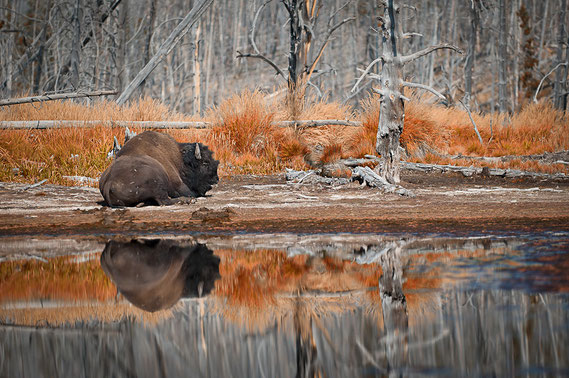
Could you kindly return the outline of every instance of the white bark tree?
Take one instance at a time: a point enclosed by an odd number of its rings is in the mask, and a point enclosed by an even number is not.
[[[462,53],[457,47],[447,44],[434,45],[408,55],[401,55],[399,43],[409,34],[403,32],[401,26],[398,21],[398,17],[403,7],[397,0],[383,0],[384,13],[380,18],[380,34],[382,38],[382,55],[370,64],[356,83],[352,91],[356,90],[362,79],[367,75],[375,64],[381,63],[381,71],[379,75],[371,75],[379,81],[379,88],[372,89],[381,96],[380,114],[376,142],[376,151],[381,157],[382,163],[377,166],[377,173],[390,184],[398,184],[400,180],[400,137],[403,130],[405,113],[404,108],[404,101],[409,100],[404,95],[404,87],[408,87],[426,90],[436,95],[440,98],[445,99],[443,95],[433,88],[425,85],[405,81],[403,75],[403,69],[405,65],[438,50],[447,49]]]

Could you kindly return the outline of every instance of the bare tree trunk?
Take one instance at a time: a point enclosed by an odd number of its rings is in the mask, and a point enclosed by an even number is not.
[[[129,29],[128,20],[128,14],[129,0],[122,0],[122,5],[120,9],[118,25],[119,29],[119,39],[117,57],[117,72],[118,78],[117,83],[117,89],[120,93],[128,83],[128,74],[126,66],[127,46],[126,47],[129,36],[128,29]]]
[[[149,11],[146,32],[144,47],[143,60],[143,67],[150,61],[151,45],[152,36],[154,32],[154,29],[156,17],[156,6],[157,0],[149,0]],[[144,91],[146,83],[146,78],[140,85],[140,94],[144,96]]]
[[[479,24],[479,18],[477,6],[477,0],[471,0],[470,11],[470,21],[471,25],[470,32],[468,50],[468,54],[466,59],[465,70],[465,92],[463,101],[466,106],[470,108],[471,97],[472,93],[472,77],[475,58],[476,50],[477,39],[477,35]]]
[[[503,113],[508,111],[507,90],[506,67],[507,47],[506,10],[506,0],[499,0],[499,36],[498,59],[498,69],[499,79],[498,83],[499,91],[499,111]]]
[[[200,42],[201,26],[201,22],[198,22],[195,30],[193,62],[194,68],[194,74],[193,79],[194,83],[193,104],[193,114],[200,114],[201,110],[201,84],[201,79],[200,54]]]
[[[284,3],[287,7],[290,19],[290,38],[288,60],[288,70],[289,74],[288,79],[289,88],[294,88],[300,75],[300,71],[298,67],[299,63],[299,58],[300,52],[303,48],[302,43],[302,28],[300,22],[300,6],[302,5],[302,1],[294,0],[289,0],[288,3]]]
[[[557,64],[562,64],[566,61],[563,58],[563,47],[566,41],[566,32],[565,17],[566,13],[567,1],[565,0],[561,0],[561,9],[559,13],[558,31],[557,50],[556,60]],[[554,106],[558,109],[562,109],[564,101],[563,100],[564,92],[563,94],[564,85],[563,83],[565,70],[560,68],[556,72],[556,76],[554,86]]]
[[[73,89],[77,90],[79,88],[79,84],[80,66],[81,66],[80,59],[80,53],[81,23],[80,16],[81,4],[81,0],[76,0],[72,18],[73,34],[73,41],[72,45],[70,61],[71,71],[71,78],[70,82],[73,88]]]
[[[385,7],[383,21],[381,28],[382,36],[383,63],[381,77],[381,89],[386,91],[382,98],[376,145],[376,151],[382,158],[383,164],[378,165],[379,169],[378,174],[390,183],[395,184],[400,183],[400,153],[399,149],[400,141],[400,136],[403,130],[404,118],[404,102],[400,95],[404,92],[401,84],[402,72],[402,65],[398,57],[398,48],[397,43],[400,38],[396,35],[398,31],[393,0],[388,0],[388,6]]]

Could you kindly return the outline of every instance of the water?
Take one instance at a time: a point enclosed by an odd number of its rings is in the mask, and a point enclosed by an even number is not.
[[[433,375],[438,376],[536,376],[569,375],[569,233],[544,233],[536,234],[479,236],[341,235],[247,234],[243,235],[190,237],[182,235],[111,240],[33,239],[0,241],[0,375],[4,377],[86,377],[231,376],[240,377]]]

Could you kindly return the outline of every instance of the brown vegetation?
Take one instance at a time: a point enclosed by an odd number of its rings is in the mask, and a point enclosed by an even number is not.
[[[277,128],[273,122],[290,118],[290,109],[279,103],[271,104],[260,91],[245,91],[231,97],[207,113],[203,120],[211,122],[213,127],[206,130],[166,130],[180,142],[201,142],[210,146],[221,163],[220,176],[245,173],[264,174],[279,172],[285,168],[306,169],[311,157],[328,162],[341,157],[358,157],[374,153],[379,113],[379,100],[377,96],[371,96],[361,102],[361,110],[357,113],[347,105],[307,99],[297,115],[299,119],[341,119],[360,120],[363,127],[327,126],[315,128]],[[559,172],[569,173],[569,168],[563,164],[546,164],[516,160],[503,163],[496,163],[450,160],[448,155],[481,156],[530,155],[569,149],[569,119],[546,103],[529,104],[511,117],[505,114],[472,114],[484,144],[478,141],[472,123],[464,110],[427,104],[418,97],[414,97],[406,106],[405,126],[401,139],[409,160],[419,162],[465,165],[477,164],[500,168],[516,168],[550,173]],[[50,183],[75,184],[62,176],[85,176],[97,179],[108,164],[107,153],[111,148],[114,135],[121,141],[124,137],[124,130],[101,125],[88,128],[69,128],[42,130],[3,130],[0,134],[0,181],[32,182],[47,179]],[[80,120],[187,121],[198,119],[172,112],[164,105],[154,100],[147,98],[128,106],[120,107],[109,101],[96,101],[87,106],[68,101],[55,101],[38,105],[28,104],[6,107],[0,110],[0,120]]]

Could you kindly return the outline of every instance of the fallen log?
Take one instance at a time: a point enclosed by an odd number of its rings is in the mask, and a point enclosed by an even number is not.
[[[475,175],[485,174],[489,176],[505,177],[510,178],[518,178],[527,177],[545,179],[567,179],[569,176],[562,173],[550,174],[535,172],[512,169],[504,169],[483,167],[469,167],[449,165],[443,165],[419,163],[401,162],[402,168],[412,170],[426,172],[438,171],[439,172],[454,172],[463,174],[463,176],[468,177]]]
[[[47,129],[69,127],[92,127],[100,125],[111,127],[138,127],[144,129],[203,129],[210,128],[214,126],[211,122],[195,121],[132,121],[110,120],[37,120],[35,121],[0,121],[0,129]],[[272,123],[276,127],[301,127],[305,128],[314,127],[319,127],[327,125],[352,126],[358,127],[362,124],[354,121],[336,120],[301,120],[297,121],[276,121]]]
[[[67,127],[79,127],[77,128],[101,126],[114,127],[136,127],[144,129],[188,129],[192,128],[199,129],[204,129],[212,126],[207,122],[181,122],[141,121],[117,121],[91,120],[87,121],[77,120],[39,120],[37,121],[0,121],[0,129],[51,129]]]
[[[76,98],[104,96],[117,94],[117,91],[113,90],[108,90],[106,91],[78,92],[49,94],[37,96],[33,96],[20,98],[14,98],[10,99],[0,100],[0,106],[7,106],[19,104],[41,102],[56,100]]]
[[[273,122],[273,125],[280,127],[296,127],[305,128],[314,127],[329,126],[327,125],[336,126],[346,126],[357,127],[362,126],[361,122],[357,121],[341,120],[336,119],[332,120],[311,120],[281,121]]]
[[[352,169],[352,179],[360,179],[364,182],[369,186],[378,188],[388,193],[395,193],[404,196],[414,197],[415,196],[410,190],[406,189],[399,185],[395,185],[390,183],[382,177],[377,174],[370,168],[366,166],[367,167],[356,167]]]

